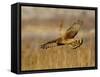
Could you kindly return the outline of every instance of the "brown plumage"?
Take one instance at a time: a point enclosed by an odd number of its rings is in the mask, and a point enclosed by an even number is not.
[[[83,39],[74,39],[74,38],[77,34],[80,29],[81,24],[82,26],[82,21],[78,20],[78,21],[74,23],[68,28],[64,34],[59,33],[61,34],[60,35],[61,37],[54,40],[53,40],[41,45],[41,48],[45,49],[55,47],[56,46],[67,45],[74,49],[79,47],[83,42]],[[61,22],[60,27],[60,33],[63,26],[63,22]],[[57,45],[53,46],[54,45],[50,46],[48,46],[52,44],[54,43]]]

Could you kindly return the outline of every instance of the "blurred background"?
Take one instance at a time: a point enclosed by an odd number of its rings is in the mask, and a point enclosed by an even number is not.
[[[72,9],[64,9],[58,8],[60,9],[54,8],[36,7],[32,7],[24,6],[20,9],[22,10],[21,15],[22,15],[21,19],[22,18],[21,22],[23,23],[21,24],[22,30],[21,32],[22,36],[22,70],[32,70],[47,69],[64,68],[81,67],[87,67],[94,66],[95,64],[95,11],[93,10]],[[50,48],[46,50],[40,48],[40,45],[49,41],[56,39],[60,37],[60,30],[59,32],[61,22],[63,19],[63,24],[62,31],[65,32],[71,25],[72,24],[78,20],[82,20],[83,21],[83,25],[82,23],[81,28],[76,37],[81,38],[83,38],[83,43],[81,47],[77,49],[72,49],[67,46],[56,47],[54,48]]]

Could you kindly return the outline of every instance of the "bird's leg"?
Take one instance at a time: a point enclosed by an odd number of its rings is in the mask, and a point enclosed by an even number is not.
[[[65,42],[72,48],[75,49],[79,47],[81,44],[82,46],[83,40],[84,39],[71,39]]]

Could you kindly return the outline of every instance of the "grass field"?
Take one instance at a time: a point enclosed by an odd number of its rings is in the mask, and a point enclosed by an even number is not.
[[[32,45],[37,41],[33,42],[31,41],[27,43],[25,42],[24,42],[22,50],[22,70],[34,70],[49,69],[64,68],[80,67],[86,67],[95,66],[95,50],[94,46],[85,43],[84,45],[84,43],[81,45],[82,46],[76,49],[72,49],[66,45],[62,46],[55,47],[53,48],[43,49],[39,48],[39,47],[39,43],[37,48],[32,47],[34,46]]]

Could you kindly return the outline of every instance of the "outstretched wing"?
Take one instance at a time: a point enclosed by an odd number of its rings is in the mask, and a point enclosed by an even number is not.
[[[57,42],[56,44],[57,39],[55,40],[53,40],[41,45],[40,47],[44,49],[46,49],[52,47],[57,46]]]
[[[64,42],[66,43],[57,43],[57,42],[59,39],[55,40],[54,40],[41,45],[41,48],[45,49],[54,47],[63,45],[67,45],[73,49],[75,49],[81,46],[83,42],[83,39],[69,39],[66,41]]]
[[[75,37],[80,29],[80,24],[81,26],[82,22],[78,20],[78,21],[72,24],[66,31],[64,37],[65,41],[67,39],[71,39]]]

